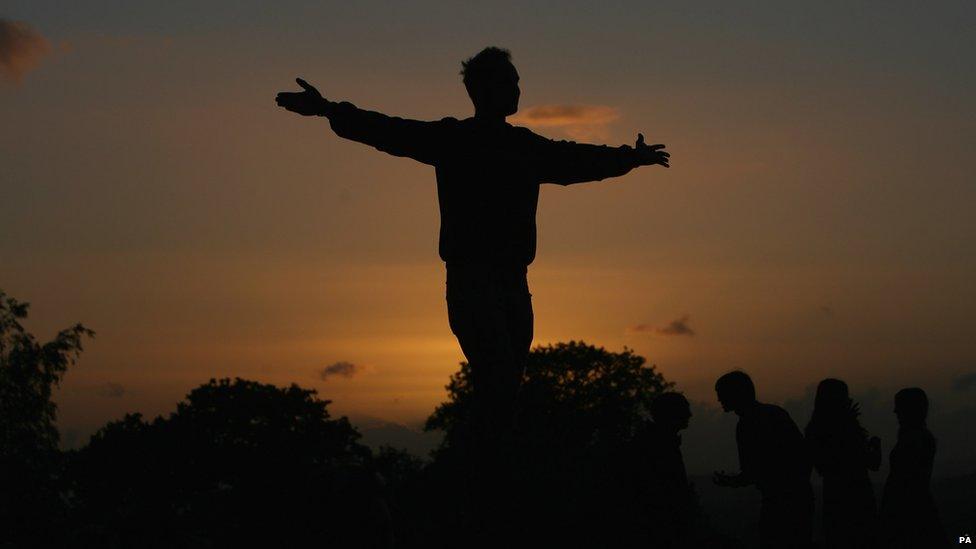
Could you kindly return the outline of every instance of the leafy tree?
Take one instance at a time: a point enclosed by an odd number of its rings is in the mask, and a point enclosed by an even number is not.
[[[136,413],[108,425],[94,435],[88,445],[73,456],[71,473],[75,483],[74,509],[87,534],[104,543],[112,539],[124,546],[139,546],[149,537],[180,545],[204,539],[219,546],[260,542],[280,546],[313,538],[342,546],[356,524],[364,531],[379,490],[368,469],[369,450],[357,442],[359,435],[345,417],[333,420],[327,410],[328,401],[316,398],[315,391],[292,385],[284,388],[241,379],[213,380],[192,390],[171,416],[147,422]]]
[[[82,341],[85,336],[94,336],[94,332],[79,324],[59,332],[53,340],[42,344],[22,326],[21,321],[27,317],[28,304],[9,297],[0,289],[0,455],[4,458],[31,458],[56,452],[60,436],[55,425],[57,407],[51,399],[53,388],[59,384],[69,365],[73,364],[82,350]]]
[[[627,442],[639,424],[648,418],[650,404],[656,396],[672,387],[654,367],[647,365],[646,360],[629,349],[617,353],[581,342],[572,342],[536,347],[529,354],[519,398],[519,426],[522,436],[580,450],[610,449]],[[452,376],[447,386],[448,400],[438,406],[426,422],[425,430],[442,430],[446,435],[439,451],[444,452],[464,443],[471,400],[471,366],[463,361],[459,371]]]
[[[558,543],[604,545],[617,541],[632,539],[636,534],[633,525],[652,519],[640,516],[635,500],[633,467],[636,463],[629,450],[635,431],[648,418],[651,401],[673,385],[642,357],[625,348],[622,352],[614,352],[578,341],[537,347],[530,352],[518,401],[519,412],[515,436],[506,452],[512,459],[513,492],[509,500],[512,518],[532,517],[515,529],[540,535],[549,543]],[[431,466],[443,476],[463,477],[471,394],[471,365],[462,362],[460,371],[452,376],[447,388],[448,400],[437,407],[426,423],[426,430],[441,430],[446,434]],[[447,487],[461,482],[440,481]]]
[[[73,364],[82,350],[82,340],[95,334],[80,324],[61,331],[50,341],[41,344],[21,323],[27,316],[28,304],[17,300],[0,291],[0,486],[0,539],[15,539],[19,536],[44,536],[50,530],[50,522],[59,516],[60,506],[57,485],[60,453],[58,449],[59,435],[55,424],[57,407],[51,399],[53,390],[61,381],[69,365]]]

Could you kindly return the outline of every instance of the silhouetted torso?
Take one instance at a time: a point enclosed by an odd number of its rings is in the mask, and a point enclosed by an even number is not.
[[[646,514],[644,521],[649,527],[645,534],[645,540],[657,547],[680,547],[689,539],[697,507],[688,479],[681,449],[681,436],[652,422],[647,422],[635,436],[635,446],[636,470],[640,472],[639,503]]]
[[[450,123],[461,142],[471,143],[471,149],[442,160],[436,165],[437,183],[441,220],[439,253],[446,262],[480,263],[528,265],[534,259],[536,242],[535,218],[540,184],[529,166],[532,161],[524,156],[532,138],[527,132],[508,125],[485,125],[473,119]]]
[[[936,447],[936,440],[926,427],[902,427],[899,431],[898,440],[890,455],[890,472],[885,485],[882,503],[883,531],[887,544],[896,547],[940,547],[946,545],[946,539],[930,489],[930,484]]]
[[[902,499],[917,499],[928,495],[936,447],[936,442],[931,432],[924,428],[904,428],[899,431],[898,441],[889,456],[890,464],[890,471],[885,489],[885,501],[890,504]]]
[[[339,136],[367,144],[392,155],[408,157],[435,166],[441,218],[439,254],[445,262],[497,265],[528,265],[534,260],[536,248],[535,219],[540,183],[570,184],[623,175],[635,167],[632,149],[554,141],[540,136],[523,127],[473,118],[461,120],[450,118],[430,122],[402,119],[356,108],[348,103],[339,103],[330,118],[332,128]]]
[[[805,449],[802,434],[787,412],[778,406],[762,403],[757,403],[740,417],[736,431],[741,471],[748,478],[752,479],[762,495],[762,505],[760,515],[760,537],[763,548],[780,548],[807,547],[812,536],[813,495],[810,483],[811,468]]]
[[[755,407],[739,419],[736,432],[741,471],[753,479],[765,498],[787,493],[808,492],[810,488],[809,480],[811,468],[805,451],[802,434],[787,412],[779,406],[757,402]]]
[[[649,473],[650,481],[654,489],[671,494],[684,494],[688,487],[688,480],[681,449],[681,436],[660,427],[652,422],[647,422],[635,437],[637,443],[638,455]]]

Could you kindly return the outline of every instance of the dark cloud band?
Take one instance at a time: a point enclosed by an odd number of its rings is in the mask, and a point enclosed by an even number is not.
[[[362,367],[346,361],[339,361],[327,366],[319,371],[320,378],[324,380],[334,376],[338,376],[348,378],[352,377],[361,371]]]

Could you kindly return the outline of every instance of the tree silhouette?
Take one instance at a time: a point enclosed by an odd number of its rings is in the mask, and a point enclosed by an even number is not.
[[[73,506],[87,535],[96,540],[136,547],[149,538],[179,545],[203,539],[218,546],[260,542],[278,546],[315,539],[339,547],[357,545],[372,530],[379,487],[367,467],[371,452],[357,442],[359,435],[346,418],[332,419],[326,409],[330,401],[317,399],[314,392],[294,385],[283,388],[240,379],[213,380],[192,390],[171,416],[147,422],[137,413],[107,425],[92,437],[90,444],[72,456]]]
[[[652,497],[635,486],[641,456],[632,456],[633,436],[648,419],[651,402],[673,385],[642,357],[627,349],[617,353],[579,341],[537,347],[530,352],[519,397],[516,436],[505,453],[512,456],[514,483],[508,502],[513,520],[528,517],[514,528],[522,535],[542,538],[552,542],[600,545],[634,540],[653,517],[643,515],[637,498]],[[448,400],[437,407],[424,428],[444,431],[443,443],[435,452],[433,467],[443,475],[459,474],[468,438],[468,421],[471,403],[470,365],[464,362],[447,386]],[[669,524],[658,524],[658,528],[670,528]]]
[[[650,404],[654,398],[672,386],[653,366],[647,366],[645,358],[635,354],[629,349],[616,353],[581,342],[572,342],[537,347],[530,352],[519,397],[519,429],[523,436],[551,441],[576,448],[589,450],[614,447],[629,440],[638,425],[647,420]],[[448,400],[438,406],[426,422],[425,429],[443,431],[445,436],[440,453],[463,443],[471,401],[471,366],[462,361],[460,371],[452,375],[447,386]]]
[[[449,397],[430,417],[425,428],[443,430],[446,436],[428,464],[392,447],[374,453],[358,442],[359,434],[346,419],[329,416],[328,401],[297,385],[281,387],[247,380],[213,379],[191,391],[172,414],[149,421],[139,414],[130,414],[101,428],[83,449],[61,453],[51,393],[80,352],[83,338],[94,334],[80,324],[59,333],[52,341],[41,344],[21,326],[28,306],[0,293],[0,454],[2,473],[0,546],[155,547],[219,547],[245,545],[291,546],[313,542],[332,547],[391,547],[395,534],[398,547],[465,546],[475,541],[459,514],[464,496],[456,480],[464,462],[471,399],[470,366],[465,363],[449,382]],[[632,542],[641,531],[671,527],[638,503],[641,457],[634,452],[633,437],[646,422],[652,401],[672,385],[641,357],[628,350],[616,353],[578,341],[538,347],[529,356],[518,404],[519,420],[516,435],[502,451],[513,456],[511,514],[524,540],[536,535],[565,546]]]
[[[28,304],[17,300],[0,291],[0,487],[0,541],[18,542],[31,537],[34,543],[43,543],[52,531],[52,525],[64,514],[57,487],[60,471],[59,435],[55,424],[57,407],[51,399],[53,388],[59,384],[69,365],[73,363],[81,351],[83,338],[95,335],[92,331],[79,324],[61,331],[50,341],[42,344],[20,324],[27,316]]]

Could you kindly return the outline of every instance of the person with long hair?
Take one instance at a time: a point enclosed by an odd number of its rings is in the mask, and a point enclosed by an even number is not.
[[[868,471],[877,471],[881,462],[880,439],[869,436],[859,421],[859,405],[850,398],[847,383],[838,379],[828,378],[820,382],[817,389],[813,413],[804,433],[814,468],[823,478],[822,528],[825,548],[861,549],[875,547],[877,543],[877,508],[874,493]]]

